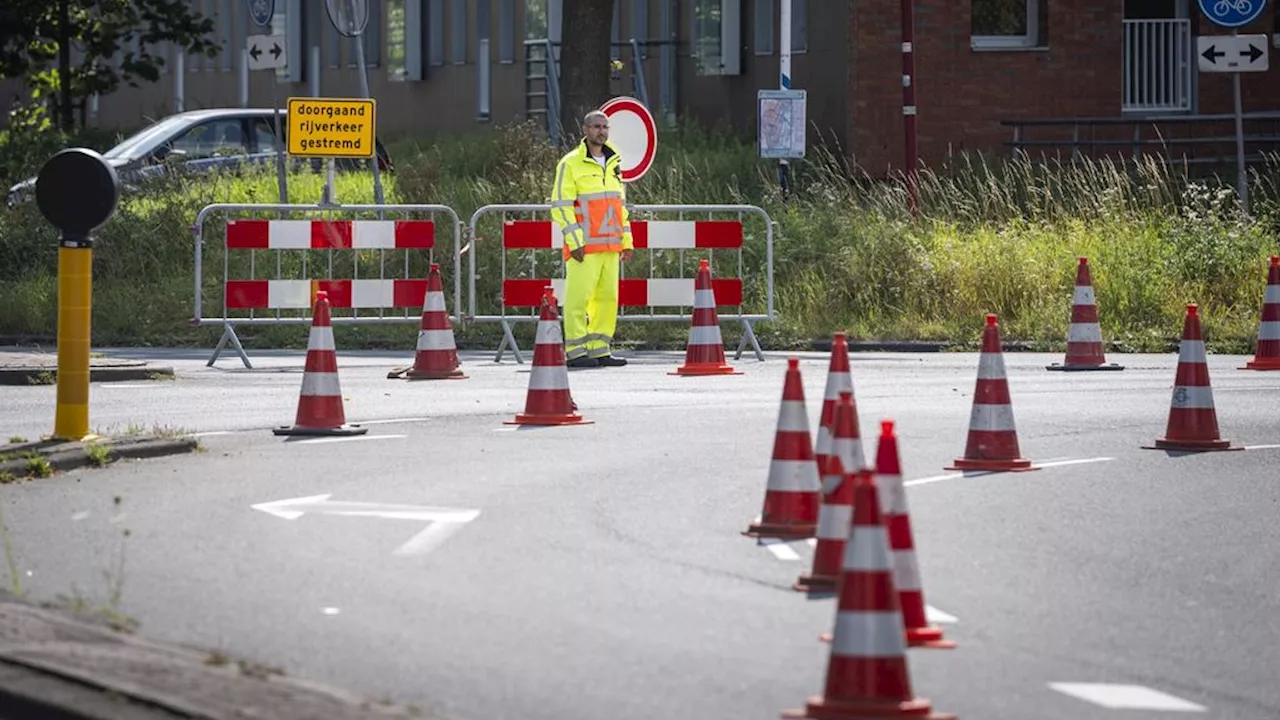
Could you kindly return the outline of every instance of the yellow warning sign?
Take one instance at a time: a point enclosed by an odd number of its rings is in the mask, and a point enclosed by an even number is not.
[[[375,101],[371,99],[295,98],[288,99],[287,151],[289,155],[301,157],[373,157],[375,149]]]

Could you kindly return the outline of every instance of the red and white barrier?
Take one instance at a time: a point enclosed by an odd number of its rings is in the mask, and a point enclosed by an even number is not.
[[[230,220],[226,227],[226,248],[231,249],[277,249],[286,250],[309,249],[432,249],[435,244],[435,223],[427,220]]]

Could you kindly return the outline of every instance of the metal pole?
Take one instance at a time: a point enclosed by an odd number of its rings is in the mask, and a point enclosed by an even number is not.
[[[283,148],[281,146],[281,133],[277,83],[274,71],[272,71],[271,86],[274,132],[273,144],[276,156],[279,200],[281,204],[288,204],[288,195]]]
[[[901,0],[902,32],[902,68],[904,139],[905,159],[909,207],[913,215],[918,214],[918,155],[916,125],[917,110],[914,93],[914,0]]]
[[[249,76],[248,63],[249,59],[247,47],[242,47],[241,54],[241,59],[238,70],[238,94],[239,106],[243,108],[247,108],[249,104]]]
[[[87,237],[72,237],[64,233],[58,252],[58,273],[57,378],[55,423],[53,437],[57,439],[79,441],[90,436],[89,425],[90,365],[92,281],[92,241]]]
[[[1237,158],[1237,194],[1241,208],[1245,214],[1249,212],[1247,171],[1245,161],[1243,133],[1242,100],[1240,71],[1232,72]],[[1238,30],[1232,30],[1233,36],[1238,35]]]
[[[370,97],[363,43],[363,32],[355,36],[360,83],[361,97],[366,98]],[[380,177],[379,164],[376,149],[376,126],[375,129],[375,140],[374,155],[372,161],[372,169],[374,182],[375,204],[384,204],[384,197]]]
[[[791,0],[781,0],[780,4],[779,55],[779,87],[783,90],[791,90]],[[779,183],[784,203],[789,195],[789,161],[785,158],[780,158],[778,171]]]
[[[173,71],[174,75],[173,85],[174,99],[174,112],[179,113],[184,112],[185,106],[185,52],[179,47],[176,53],[175,62]]]

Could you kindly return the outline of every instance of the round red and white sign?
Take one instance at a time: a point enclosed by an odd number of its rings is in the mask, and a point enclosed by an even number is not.
[[[609,142],[616,147],[622,156],[621,177],[624,182],[633,182],[643,176],[651,165],[655,155],[657,141],[656,124],[649,110],[638,99],[623,96],[611,99],[599,108],[610,118]]]

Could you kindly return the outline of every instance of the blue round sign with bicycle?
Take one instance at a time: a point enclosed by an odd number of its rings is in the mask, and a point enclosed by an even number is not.
[[[1199,8],[1209,20],[1220,26],[1228,28],[1237,28],[1248,24],[1259,17],[1265,6],[1267,0],[1197,0]]]

